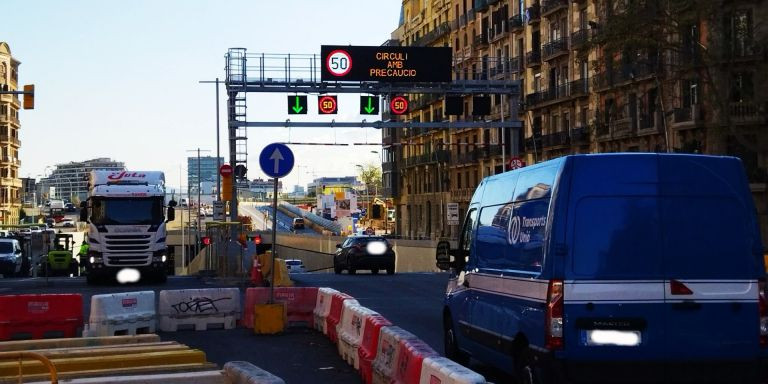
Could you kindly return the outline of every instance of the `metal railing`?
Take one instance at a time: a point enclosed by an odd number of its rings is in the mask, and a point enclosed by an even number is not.
[[[340,224],[336,222],[329,220],[309,212],[307,212],[289,203],[285,202],[280,202],[279,205],[283,208],[296,215],[296,216],[305,218],[305,219],[330,231],[335,234],[340,234],[342,229]]]
[[[58,384],[58,373],[54,364],[45,356],[38,353],[27,351],[17,351],[13,352],[0,352],[0,360],[17,360],[19,365],[18,382],[23,383],[23,359],[34,359],[39,361],[48,369],[51,384]]]

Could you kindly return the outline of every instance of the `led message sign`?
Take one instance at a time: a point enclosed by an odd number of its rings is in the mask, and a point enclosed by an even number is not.
[[[369,81],[392,82],[451,82],[452,52],[450,47],[398,47],[376,46],[330,46],[322,45],[321,50],[322,64],[321,81]]]
[[[337,102],[337,97],[335,96],[326,95],[318,97],[318,109],[320,114],[336,114],[338,109]]]

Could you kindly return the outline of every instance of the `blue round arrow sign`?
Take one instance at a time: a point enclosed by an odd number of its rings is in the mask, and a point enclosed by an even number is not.
[[[260,154],[259,159],[260,166],[263,172],[270,177],[279,178],[289,174],[294,165],[294,155],[287,145],[279,143],[272,143],[265,147]]]

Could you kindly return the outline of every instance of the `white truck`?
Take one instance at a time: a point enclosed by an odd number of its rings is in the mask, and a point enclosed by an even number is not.
[[[80,260],[85,267],[88,284],[94,283],[104,278],[111,278],[127,267],[141,272],[142,280],[148,278],[162,282],[166,280],[167,263],[172,262],[168,259],[166,222],[174,220],[176,202],[172,200],[165,206],[165,182],[164,173],[160,171],[91,171],[89,179],[87,200],[81,203],[80,220],[88,223],[86,234],[89,248],[86,260]]]

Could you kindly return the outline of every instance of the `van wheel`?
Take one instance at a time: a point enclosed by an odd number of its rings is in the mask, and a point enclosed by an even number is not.
[[[469,356],[465,352],[461,351],[458,345],[456,335],[451,317],[448,315],[444,317],[444,352],[446,357],[462,365],[467,366],[469,362]]]
[[[535,362],[533,352],[527,345],[521,348],[514,356],[515,372],[516,382],[520,384],[541,384],[545,382],[542,377],[540,368]],[[547,384],[552,381],[546,380]]]
[[[333,265],[334,273],[337,274],[341,274],[342,270],[342,269],[339,265],[338,266],[334,260],[334,267]]]

